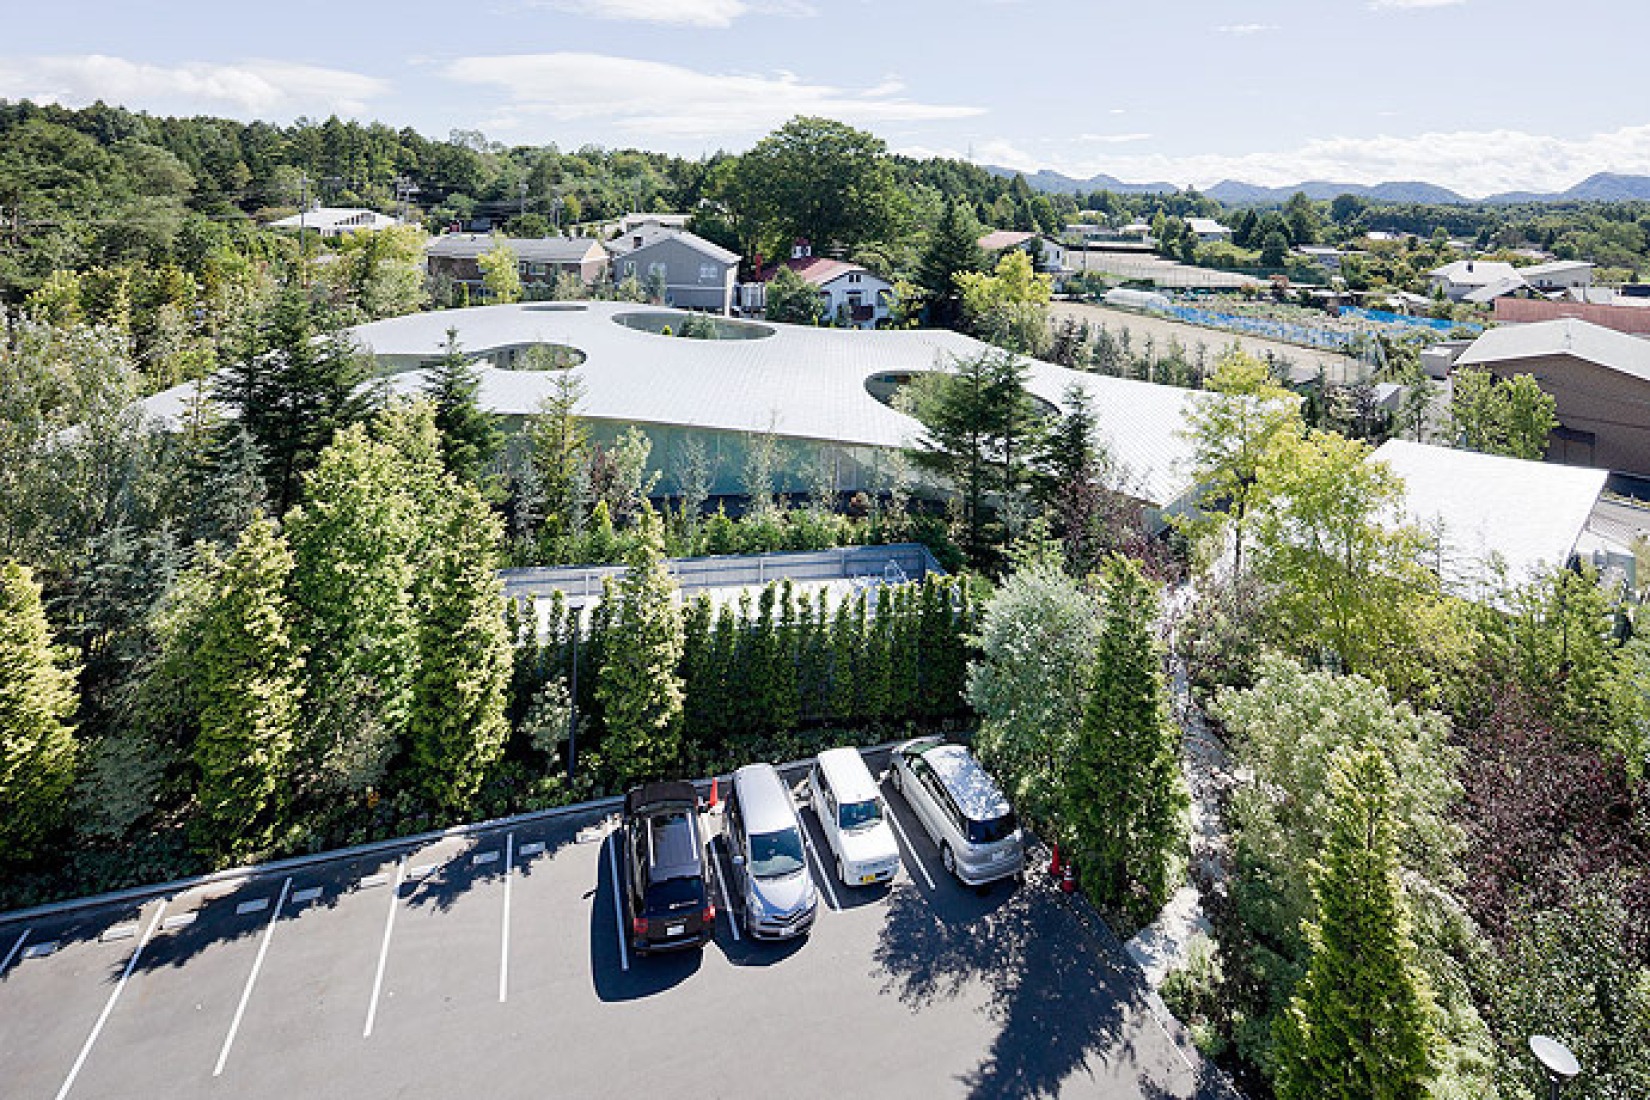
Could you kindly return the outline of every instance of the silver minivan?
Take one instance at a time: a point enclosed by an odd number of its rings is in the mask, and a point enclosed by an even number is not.
[[[735,889],[739,892],[745,931],[754,939],[788,939],[808,933],[817,910],[817,892],[808,867],[801,827],[788,788],[771,764],[753,764],[735,771],[724,814],[724,831],[730,851]]]
[[[901,744],[892,751],[891,779],[938,848],[946,871],[967,885],[977,885],[1024,873],[1025,861],[1022,837],[1014,812],[992,778],[962,745],[948,744],[937,738],[923,738]]]

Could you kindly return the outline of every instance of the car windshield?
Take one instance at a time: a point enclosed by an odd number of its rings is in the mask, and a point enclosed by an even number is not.
[[[1003,839],[1012,835],[1017,826],[1015,815],[1011,812],[989,821],[968,821],[968,838],[974,843],[992,843]]]
[[[882,820],[882,810],[879,800],[871,799],[861,802],[843,804],[839,811],[839,825],[843,830],[852,832],[870,828]]]
[[[750,872],[754,877],[766,879],[790,875],[805,867],[801,838],[795,829],[785,829],[777,832],[764,834],[753,834],[750,839],[751,847]]]

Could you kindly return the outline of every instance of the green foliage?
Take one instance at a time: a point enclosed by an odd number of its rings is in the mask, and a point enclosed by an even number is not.
[[[1557,426],[1556,399],[1542,390],[1533,376],[1522,373],[1504,381],[1484,370],[1464,368],[1452,374],[1450,423],[1457,445],[1466,449],[1539,461],[1546,454],[1550,432]]]
[[[75,774],[78,749],[73,721],[77,703],[75,684],[79,672],[68,651],[52,645],[51,630],[41,603],[41,590],[28,569],[11,561],[0,563],[0,852],[5,862],[23,862],[37,855],[43,842],[61,822]]]
[[[428,372],[422,391],[434,406],[436,426],[441,436],[444,465],[460,482],[477,483],[501,446],[502,439],[494,416],[480,409],[477,396],[481,382],[473,364],[460,347],[457,327],[449,327],[442,356]]]
[[[482,287],[490,304],[508,304],[520,301],[524,292],[520,275],[518,255],[501,236],[495,235],[490,249],[477,257],[477,263],[482,273]]]
[[[1306,927],[1312,954],[1307,971],[1278,1027],[1277,1090],[1280,1100],[1408,1100],[1425,1096],[1434,1069],[1432,1003],[1424,978],[1417,972],[1395,838],[1397,827],[1391,767],[1377,748],[1337,752],[1328,773],[1331,814],[1322,857],[1312,876],[1318,915]]]
[[[644,511],[640,535],[626,562],[627,570],[603,604],[611,604],[612,636],[599,669],[596,694],[602,708],[605,731],[603,757],[609,767],[627,782],[662,778],[670,773],[681,755],[682,683],[678,671],[684,644],[682,617],[674,601],[674,584],[663,564],[662,538],[656,517]]]
[[[194,677],[200,729],[192,753],[200,775],[197,795],[199,810],[192,828],[197,848],[233,858],[246,857],[268,842],[279,819],[298,715],[303,659],[291,633],[293,612],[286,594],[294,560],[272,522],[260,518],[248,526],[213,583],[213,594],[201,628]]]
[[[1005,253],[997,263],[993,274],[962,272],[953,277],[961,296],[963,317],[970,330],[983,339],[1015,354],[1037,356],[1045,352],[1048,339],[1048,307],[1051,291],[1049,277],[1035,273],[1030,255],[1016,248]]]
[[[1159,609],[1156,592],[1131,560],[1115,556],[1103,566],[1100,635],[1095,651],[1092,683],[1067,765],[1066,817],[1084,886],[1103,907],[1124,913],[1136,927],[1153,920],[1174,889],[1176,872],[1182,867],[1187,838],[1188,796],[1180,770],[1178,729],[1170,719],[1160,648],[1151,630]]]
[[[506,633],[495,549],[501,537],[500,525],[472,485],[456,485],[416,593],[421,612],[417,636],[417,674],[409,723],[411,780],[420,793],[436,806],[455,811],[464,809],[475,795],[488,768],[499,759],[509,729],[505,714],[511,667],[510,640]]]
[[[962,321],[962,300],[958,276],[980,271],[984,264],[984,256],[977,244],[982,230],[971,209],[953,197],[947,201],[943,214],[935,226],[917,269],[916,280],[927,300],[931,323],[943,327],[956,327]]]
[[[824,320],[825,302],[819,290],[790,267],[781,264],[766,285],[766,303],[764,316],[769,320],[777,322],[816,326]]]
[[[1100,608],[1094,599],[1060,569],[1045,565],[1018,570],[1003,580],[982,607],[977,645],[980,655],[967,671],[967,699],[982,721],[974,746],[981,760],[1003,784],[1013,806],[1030,821],[1045,826],[1059,821],[1064,805],[1064,782],[1093,676],[1093,655],[1100,640]]]
[[[754,226],[753,243],[766,244],[766,255],[786,255],[793,240],[808,240],[821,253],[834,245],[850,251],[865,242],[881,240],[896,228],[900,215],[900,196],[882,139],[830,119],[798,116],[764,138],[735,162],[725,195],[731,206]]]

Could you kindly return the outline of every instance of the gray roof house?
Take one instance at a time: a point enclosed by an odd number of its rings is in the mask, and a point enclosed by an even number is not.
[[[479,257],[494,250],[500,240],[516,253],[523,286],[550,286],[560,274],[572,273],[588,286],[605,278],[609,254],[599,241],[584,237],[500,238],[485,234],[447,234],[433,240],[426,248],[426,268],[432,276],[445,276],[476,289],[481,286],[482,273],[477,262]]]
[[[683,229],[650,224],[609,242],[608,249],[613,255],[612,278],[616,284],[631,276],[645,284],[662,284],[664,304],[678,308],[729,314],[733,305],[740,257],[735,253]]]

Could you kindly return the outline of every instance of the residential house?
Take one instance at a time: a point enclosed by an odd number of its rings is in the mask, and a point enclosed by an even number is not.
[[[1221,242],[1230,241],[1232,236],[1232,230],[1214,219],[1199,217],[1190,217],[1185,220],[1188,228],[1200,242]]]
[[[608,247],[613,256],[612,277],[616,284],[632,276],[645,285],[659,288],[666,306],[728,314],[733,306],[740,256],[688,231],[654,223],[638,227],[630,233],[609,242]]]
[[[582,237],[502,238],[484,234],[447,234],[433,240],[426,248],[426,266],[430,276],[447,278],[475,289],[482,286],[482,274],[478,260],[502,242],[516,254],[523,288],[549,287],[562,275],[573,274],[587,287],[595,285],[605,277],[608,264],[608,252],[598,240]]]
[[[1572,288],[1591,287],[1595,265],[1589,262],[1557,260],[1519,268],[1517,273],[1532,287],[1541,291],[1563,291]]]
[[[1510,279],[1519,279],[1516,268],[1508,262],[1467,259],[1455,261],[1429,272],[1429,279],[1433,289],[1453,301],[1462,301],[1471,293]]]
[[[792,270],[818,290],[823,303],[825,319],[846,327],[873,328],[890,316],[893,299],[893,285],[860,265],[813,255],[807,243],[798,243],[791,259],[764,269],[759,275],[759,283],[741,287],[741,311],[765,310],[765,287],[784,267]]]
[[[376,231],[403,224],[399,219],[361,208],[334,208],[316,206],[297,214],[269,223],[269,228],[299,230],[316,233],[322,238],[337,238],[360,230]]]
[[[1492,328],[1481,335],[1457,361],[1456,367],[1479,367],[1502,377],[1529,373],[1555,400],[1559,425],[1551,434],[1547,456],[1551,460],[1650,476],[1650,341],[1573,318]]]
[[[1034,233],[1017,231],[994,230],[979,238],[978,245],[987,256],[993,266],[1001,256],[1012,250],[1024,251],[1033,256],[1036,271],[1057,276],[1067,272],[1065,249],[1059,243]]]

